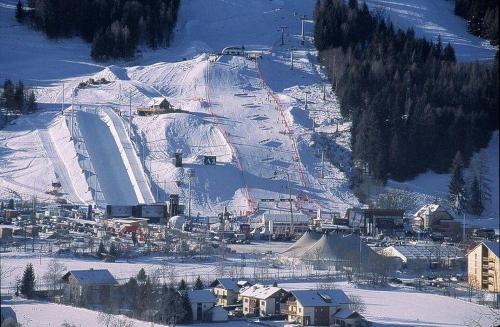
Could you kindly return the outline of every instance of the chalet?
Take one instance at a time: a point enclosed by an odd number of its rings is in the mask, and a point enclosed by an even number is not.
[[[438,204],[433,203],[425,205],[416,212],[413,217],[414,219],[414,224],[418,227],[425,230],[430,230],[433,232],[437,232],[441,233],[446,236],[456,238],[460,237],[461,233],[461,222],[455,221],[453,216],[447,209],[442,206]]]
[[[137,108],[137,112],[139,116],[145,116],[157,114],[162,114],[166,113],[175,112],[176,110],[173,106],[166,98],[162,97],[153,97],[149,102],[147,106],[148,107],[143,107]]]
[[[312,325],[319,326],[330,326],[334,321],[334,314],[340,311],[349,309],[350,300],[349,299],[342,290],[334,289],[336,290],[303,290],[291,291],[287,299],[286,305],[281,312],[286,315],[289,322],[294,322],[306,326]]]
[[[223,55],[243,55],[245,54],[245,50],[244,46],[228,46],[223,49],[222,52]]]
[[[467,254],[468,276],[468,284],[477,289],[491,292],[500,293],[500,243],[492,241],[485,241],[487,242],[482,242],[477,245]]]
[[[271,286],[255,285],[250,287],[249,287],[241,293],[242,303],[243,301],[243,314],[249,316],[264,316],[280,314],[282,305],[285,305],[285,296],[289,293],[279,287]]]
[[[191,303],[193,317],[192,315],[192,321],[205,321],[209,320],[209,316],[208,311],[214,307],[216,303],[216,298],[214,294],[209,290],[191,290],[187,292],[189,299]]]
[[[111,273],[105,269],[95,269],[97,270],[92,269],[86,270],[73,270],[66,273],[62,278],[64,284],[63,291],[65,301],[72,303],[84,303],[88,305],[98,305],[104,303],[110,296],[112,287],[118,284],[118,283]]]
[[[219,278],[214,281],[210,286],[214,288],[214,292],[217,299],[217,305],[221,306],[225,306],[234,305],[237,303],[239,291],[240,289],[239,285],[234,281],[228,278]]]

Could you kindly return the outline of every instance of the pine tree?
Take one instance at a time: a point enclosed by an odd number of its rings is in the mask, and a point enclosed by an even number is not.
[[[183,291],[187,290],[187,284],[184,279],[181,279],[180,283],[179,284],[178,289],[179,291]]]
[[[110,247],[109,248],[109,255],[113,258],[118,258],[119,256],[119,252],[114,243],[111,243]]]
[[[34,269],[31,263],[26,266],[26,267],[24,271],[21,283],[21,294],[25,295],[28,299],[32,298],[34,294],[35,284],[35,274]]]
[[[183,292],[182,295],[182,306],[185,312],[184,316],[182,320],[183,323],[190,323],[192,322],[193,314],[191,302],[187,292]]]
[[[5,105],[7,109],[13,111],[15,107],[14,103],[15,103],[14,97],[15,95],[15,90],[13,82],[9,79],[6,79],[4,83],[3,88],[3,92],[2,96],[5,102]]]
[[[450,45],[452,44],[448,43],[444,50],[443,59],[443,60],[451,62],[456,62],[456,58],[454,48]]]
[[[13,210],[15,209],[14,200],[12,199],[10,199],[8,200],[7,209]]]
[[[201,276],[198,276],[193,287],[194,290],[201,290],[205,288],[203,283],[200,277]]]
[[[108,253],[107,252],[104,245],[102,241],[99,244],[98,250],[97,252],[97,256],[100,258],[102,258],[104,254]]]
[[[474,174],[471,184],[469,194],[469,212],[474,215],[480,216],[484,210],[484,206],[482,202],[482,197],[480,185],[479,181],[476,175]]]
[[[16,12],[15,16],[17,21],[20,22],[22,22],[26,16],[26,13],[24,9],[23,3],[19,0],[16,7]]]
[[[29,93],[27,100],[26,107],[27,111],[30,112],[35,112],[37,109],[36,97],[34,92],[32,89]]]
[[[146,281],[147,277],[146,273],[144,269],[145,268],[141,268],[137,275],[137,281],[141,283],[144,283]]]
[[[463,161],[460,152],[457,152],[453,161],[451,168],[451,179],[449,185],[449,199],[455,203],[461,208],[464,208],[465,188],[465,183],[463,175]]]
[[[25,102],[24,87],[23,81],[19,81],[16,87],[14,95],[14,110],[20,113],[24,111],[25,105],[24,107]]]

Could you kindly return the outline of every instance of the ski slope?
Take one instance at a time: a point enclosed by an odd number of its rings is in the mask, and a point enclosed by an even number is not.
[[[138,202],[137,196],[131,183],[128,176],[127,169],[123,161],[119,150],[108,127],[98,114],[81,111],[76,112],[76,120],[83,137],[101,186],[106,202],[110,204],[126,204],[130,201],[134,202]]]
[[[17,23],[13,12],[14,0],[0,0],[0,23],[2,52],[0,56],[0,78],[22,79],[29,85],[35,86],[38,98],[51,116],[41,119],[45,112],[17,119],[16,124],[0,131],[0,160],[8,165],[0,174],[0,195],[9,198],[14,190],[22,193],[24,198],[33,194],[45,199],[54,198],[46,192],[53,181],[60,180],[66,197],[73,202],[126,204],[167,200],[169,194],[179,194],[185,204],[191,197],[192,215],[215,215],[228,206],[230,211],[238,214],[268,210],[289,211],[289,203],[263,204],[261,198],[284,199],[292,193],[296,209],[309,210],[341,211],[360,204],[349,188],[346,174],[351,166],[349,123],[342,119],[336,97],[327,87],[328,81],[316,58],[312,36],[312,24],[306,22],[304,44],[300,42],[300,16],[312,17],[315,0],[255,0],[250,6],[246,0],[219,1],[191,0],[182,1],[174,39],[170,48],[157,50],[143,49],[143,56],[127,62],[95,63],[89,57],[89,46],[78,39],[48,40],[41,34]],[[440,33],[443,41],[451,41],[457,48],[457,56],[460,60],[489,59],[495,51],[483,41],[467,33],[465,21],[453,15],[450,4],[444,0],[411,2],[407,0],[387,1],[370,0],[369,5],[374,9],[380,5],[401,27],[414,26],[418,34],[434,39]],[[134,110],[156,96],[163,96],[184,112],[153,117],[138,117]],[[55,115],[64,106],[67,114],[72,101],[83,143],[69,141],[68,127],[60,124]],[[213,55],[228,45],[238,45],[263,54],[258,62],[238,57]],[[110,83],[78,88],[79,82],[103,77]],[[184,167],[174,167],[171,161],[174,151],[183,151]],[[129,102],[132,108],[133,122],[131,140],[125,125],[129,118]],[[217,165],[203,165],[204,155],[217,156]],[[49,160],[28,159],[23,153],[34,153]],[[428,196],[416,187],[410,190],[428,200]],[[279,26],[286,26],[283,46]],[[293,70],[290,58],[290,48],[295,49]],[[50,128],[50,139],[45,131],[51,124],[61,129]],[[195,172],[193,177],[188,177],[188,168]],[[397,188],[409,188],[402,185],[390,185]],[[81,153],[81,145],[89,155]],[[96,107],[101,114],[92,114]],[[35,187],[29,185],[35,179]]]
[[[121,158],[126,168],[128,176],[132,184],[139,203],[154,203],[155,201],[141,163],[136,153],[131,140],[128,135],[123,121],[114,110],[107,110],[103,112],[105,116],[104,119],[109,127],[120,153]]]

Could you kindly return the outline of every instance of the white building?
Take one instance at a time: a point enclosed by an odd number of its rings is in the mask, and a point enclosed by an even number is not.
[[[382,250],[382,255],[390,257],[399,257],[404,265],[410,268],[423,268],[435,265],[450,266],[461,262],[465,262],[465,255],[463,251],[454,246],[450,246],[431,244],[409,244],[405,245],[396,245],[388,247]]]
[[[254,285],[241,292],[241,296],[243,304],[243,314],[253,316],[264,316],[278,314],[280,313],[282,302],[287,293],[285,290],[279,287],[258,285]]]
[[[186,292],[187,293],[191,303],[193,318],[192,316],[193,321],[197,321],[210,320],[210,316],[207,312],[214,307],[216,303],[216,298],[214,294],[213,294],[211,290],[191,290]]]
[[[334,315],[339,312],[347,312],[351,302],[344,292],[338,289],[330,290],[300,290],[292,291],[288,296],[286,307],[282,312],[287,315],[287,321],[298,323],[305,326],[309,325],[322,326],[328,326],[335,322]],[[339,316],[335,318],[341,319]]]

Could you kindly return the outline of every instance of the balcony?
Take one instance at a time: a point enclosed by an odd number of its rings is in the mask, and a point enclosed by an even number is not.
[[[297,315],[297,312],[294,310],[289,310],[284,308],[280,310],[280,312],[282,315],[286,315],[295,316]]]

